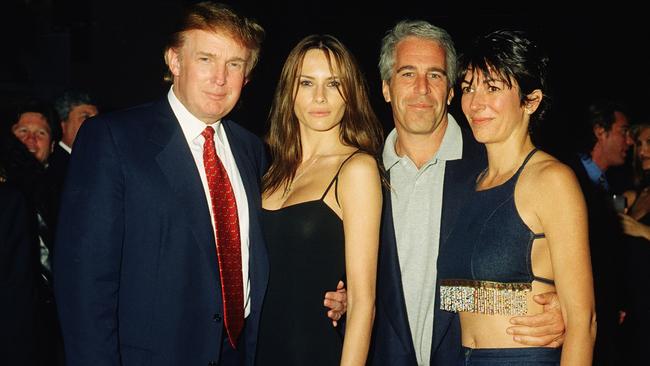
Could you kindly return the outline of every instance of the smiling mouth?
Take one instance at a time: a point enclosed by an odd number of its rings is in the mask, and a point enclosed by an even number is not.
[[[414,104],[409,104],[409,107],[419,109],[429,109],[433,107],[431,104],[417,103],[412,103]]]
[[[204,92],[207,97],[214,100],[222,100],[226,98],[227,94],[223,93],[218,93]]]
[[[471,120],[472,124],[480,125],[483,124],[487,123],[490,119],[491,118],[472,118]]]

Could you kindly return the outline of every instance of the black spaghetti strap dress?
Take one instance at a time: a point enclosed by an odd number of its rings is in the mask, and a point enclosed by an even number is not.
[[[276,210],[263,210],[262,219],[263,229],[268,252],[270,267],[269,281],[262,311],[257,349],[256,364],[261,366],[284,365],[290,366],[317,365],[340,365],[343,340],[337,329],[333,327],[327,315],[328,310],[323,304],[325,292],[334,290],[339,280],[345,279],[345,247],[342,221],[323,200],[333,185],[335,190],[340,168],[320,199],[296,204]],[[352,154],[341,165],[345,164]]]

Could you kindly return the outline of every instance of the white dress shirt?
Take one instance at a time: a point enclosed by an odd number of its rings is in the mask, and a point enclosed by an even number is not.
[[[71,154],[72,150],[70,146],[66,145],[63,141],[60,140],[58,143],[60,147],[64,149],[68,154]]]
[[[204,191],[210,212],[213,231],[216,235],[213,209],[203,160],[203,147],[205,139],[201,134],[207,126],[212,126],[215,131],[215,145],[217,154],[224,166],[227,173],[233,189],[237,206],[241,242],[242,270],[244,297],[245,317],[250,313],[250,293],[249,266],[249,211],[247,198],[243,183],[222,124],[218,121],[212,124],[208,125],[191,114],[175,95],[172,86],[168,94],[168,100],[182,130],[192,154],[203,185]]]

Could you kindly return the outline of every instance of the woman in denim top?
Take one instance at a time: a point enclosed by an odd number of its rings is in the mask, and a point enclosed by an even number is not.
[[[459,312],[465,357],[463,365],[550,365],[591,365],[595,328],[594,297],[588,243],[586,206],[577,181],[572,170],[548,154],[535,148],[528,129],[532,123],[542,118],[546,105],[546,72],[548,60],[539,47],[520,32],[497,31],[477,39],[460,60],[459,77],[462,96],[461,105],[475,138],[486,146],[489,166],[476,178],[476,187],[447,242],[440,252],[441,308]],[[558,292],[566,327],[566,337],[563,350],[530,347],[522,348],[506,333],[511,315],[541,313],[543,308],[532,300],[533,295],[550,291]]]

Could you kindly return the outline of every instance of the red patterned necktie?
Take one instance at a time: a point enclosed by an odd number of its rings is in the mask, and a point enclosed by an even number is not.
[[[237,340],[243,328],[244,319],[242,270],[241,255],[241,245],[237,207],[234,192],[226,171],[221,161],[217,155],[214,140],[214,129],[209,126],[201,133],[205,139],[203,157],[213,211],[216,235],[216,248],[220,274],[224,313],[226,331],[231,345],[236,348]]]

